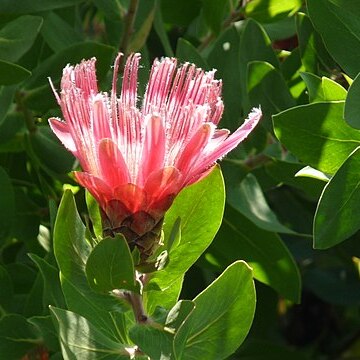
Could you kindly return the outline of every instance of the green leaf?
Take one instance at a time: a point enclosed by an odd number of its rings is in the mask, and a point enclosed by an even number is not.
[[[170,331],[170,329],[175,331],[179,329],[193,311],[196,305],[194,301],[186,300],[180,300],[180,301],[176,303],[172,309],[169,312],[166,319],[165,325]]]
[[[2,242],[9,236],[13,223],[15,219],[15,197],[13,187],[11,183],[11,180],[5,171],[1,166],[0,169],[0,199],[1,197],[0,206],[0,238]]]
[[[28,351],[41,344],[41,340],[37,329],[22,316],[13,314],[3,316],[0,320],[0,357],[3,359],[21,359]]]
[[[296,16],[296,23],[301,59],[306,71],[310,72],[317,73],[318,69],[318,61],[316,49],[315,38],[315,31],[311,22],[308,16],[303,13],[298,13]]]
[[[249,173],[238,185],[231,188],[227,187],[227,202],[251,221],[262,229],[269,231],[287,233],[294,233],[294,232],[280,223],[275,214],[270,208],[267,202],[260,186],[255,176]]]
[[[211,29],[215,34],[219,34],[224,16],[227,3],[226,1],[222,0],[208,0],[203,2],[203,14],[206,22]]]
[[[161,10],[164,22],[166,23],[170,23],[174,25],[184,26],[188,26],[192,21],[200,12],[201,7],[202,3],[200,0],[184,0],[180,1],[176,0],[167,0],[165,1],[161,1]]]
[[[289,162],[275,159],[265,165],[265,172],[278,182],[276,185],[281,185],[285,184],[302,190],[315,201],[319,199],[324,185],[330,178],[322,172],[308,166],[304,167],[304,165],[300,163]],[[301,230],[305,232],[305,229]]]
[[[236,63],[240,62],[241,93],[242,94],[247,94],[247,84],[248,64],[253,61],[263,61],[270,64],[277,69],[279,68],[279,62],[272,47],[271,41],[261,25],[249,18],[246,22],[241,34],[239,53]],[[243,106],[245,110],[249,110],[251,107],[259,105],[249,103],[249,99],[245,96],[243,96]],[[225,69],[227,73],[231,76],[231,72],[227,70],[231,67]],[[235,101],[239,102],[238,93]]]
[[[297,100],[297,103],[302,102],[302,98],[304,97],[304,90],[306,89],[306,85],[302,80],[300,76],[300,72],[305,70],[301,62],[299,47],[293,49],[289,55],[285,58],[280,67],[283,77],[287,83],[288,88],[289,86],[289,91],[293,98]]]
[[[270,23],[262,23],[262,25],[267,34],[272,41],[282,40],[284,39],[288,39],[294,36],[296,32],[296,28],[295,24],[294,17],[286,17],[278,21]]]
[[[276,69],[270,64],[266,62],[254,61],[248,64],[247,83],[247,92],[250,98],[250,102],[256,106],[260,104],[265,118],[268,122],[268,128],[271,128],[271,115],[279,112],[295,105],[295,101],[290,94],[288,87],[280,71]]]
[[[86,203],[89,215],[91,222],[92,230],[93,230],[96,237],[96,238],[101,239],[103,235],[102,224],[100,208],[94,197],[90,194],[90,193],[86,188],[85,193]]]
[[[345,104],[344,116],[347,123],[351,126],[356,129],[360,129],[360,107],[359,103],[360,95],[360,73],[354,80],[349,89]]]
[[[131,253],[124,236],[118,235],[113,238],[105,238],[98,243],[89,255],[86,265],[86,273],[89,284],[95,290],[99,292],[108,292],[115,289],[123,289],[134,290],[136,289],[134,265]]]
[[[279,62],[273,49],[270,39],[261,25],[252,19],[248,19],[242,31],[241,36],[240,57],[240,61],[246,72],[247,63],[251,61],[264,61],[269,63],[276,68],[279,68]]]
[[[322,172],[310,167],[311,166],[307,166],[299,170],[295,175],[295,177],[306,177],[328,182],[330,179],[331,178]]]
[[[30,1],[26,0],[16,0],[16,3],[12,0],[2,0],[0,3],[0,12],[4,13],[13,14],[23,14],[35,12],[42,12],[55,9],[72,6],[78,4],[85,0],[45,0],[47,1],[39,0],[34,0]]]
[[[306,270],[304,274],[304,285],[318,297],[324,301],[333,304],[344,306],[358,307],[360,304],[360,287],[358,286],[359,280],[358,275],[354,272],[346,271],[344,267],[338,266],[338,267],[322,269],[318,267],[316,268]]]
[[[6,268],[0,265],[0,286],[1,290],[0,295],[0,317],[7,312],[11,312],[11,310],[13,307],[13,302],[14,291],[12,281],[10,276]]]
[[[343,162],[349,155],[360,143],[360,132],[351,128],[343,119],[343,115],[344,101],[336,102],[316,103],[295,107],[273,116],[274,127],[275,133],[279,140],[295,155],[305,163],[325,173],[334,174]]]
[[[35,40],[41,27],[43,21],[40,16],[25,15],[20,17],[19,17],[5,25],[0,31],[0,59],[11,62],[15,62],[20,59],[22,55],[26,53],[30,48]],[[0,4],[0,12],[2,6]]]
[[[60,204],[55,224],[54,233],[54,251],[61,273],[60,280],[68,309],[77,313],[89,319],[100,330],[110,338],[116,341],[124,338],[122,327],[123,319],[124,304],[114,297],[96,293],[90,288],[85,275],[85,265],[91,249],[85,238],[85,228],[77,211],[73,195],[70,191],[66,191]]]
[[[102,11],[107,18],[113,21],[122,21],[122,13],[126,10],[122,8],[121,1],[119,0],[94,0],[93,2],[98,9]]]
[[[154,24],[154,29],[156,32],[164,49],[165,55],[169,57],[173,57],[174,55],[169,38],[166,31],[165,26],[163,19],[160,5],[160,1],[157,1],[155,13]]]
[[[53,316],[59,327],[59,333],[64,359],[78,360],[97,359],[103,358],[109,360],[113,360],[130,359],[130,346],[112,340],[107,337],[97,328],[85,318],[73,312],[54,307],[50,307]]]
[[[197,49],[188,41],[182,38],[179,38],[176,49],[176,58],[180,60],[178,61],[184,62],[188,62],[193,63],[205,70],[209,68],[205,60],[201,55]]]
[[[143,300],[146,307],[148,313],[152,314],[160,304],[162,308],[168,309],[172,308],[178,299],[180,294],[184,278],[184,276],[180,276],[169,285],[169,286],[164,288],[159,291],[160,289],[155,286],[152,290],[149,286],[143,294]]]
[[[144,353],[148,355],[151,359],[168,360],[172,359],[172,348],[173,334],[167,331],[160,328],[147,325],[136,325],[131,328],[129,333],[130,337],[134,343],[138,345]]]
[[[34,325],[38,328],[45,347],[53,352],[60,351],[60,347],[57,330],[56,331],[54,322],[51,315],[46,316],[34,316],[28,319],[28,322]]]
[[[42,126],[37,128],[37,131],[28,135],[32,150],[41,167],[53,176],[65,174],[71,171],[74,163],[74,158],[72,154],[64,148],[57,138],[48,126]]]
[[[207,59],[207,62],[210,68],[217,69],[216,77],[223,80],[223,88],[222,95],[225,105],[224,112],[221,123],[223,127],[232,130],[238,127],[241,115],[241,102],[239,101],[241,94],[241,77],[239,65],[239,36],[235,27],[230,27],[221,34],[217,39]]]
[[[13,111],[9,111],[3,118],[0,124],[0,152],[5,153],[3,152],[16,153],[23,151],[25,147],[24,143],[24,135],[25,131],[24,122],[24,117],[19,113],[14,113]],[[10,105],[9,103],[11,99],[12,95],[14,95],[15,91],[13,88],[13,94],[5,94],[5,97],[10,96],[4,99],[4,102]],[[10,110],[9,108],[5,110]]]
[[[179,327],[184,323],[195,308],[195,302],[187,300],[182,300],[175,304],[175,306],[168,312],[164,325],[160,324],[138,325],[133,326],[130,330],[130,337],[139,347],[139,348],[153,359],[159,359],[164,360],[169,359],[174,359],[173,348],[174,335]]]
[[[17,86],[4,86],[0,87],[0,133],[4,132],[3,131],[2,126],[5,121],[6,114],[7,114],[12,103],[16,90]],[[4,138],[8,140],[8,136]],[[0,143],[2,139],[3,138],[0,138]]]
[[[74,280],[76,276],[81,277],[81,273],[85,266],[86,261],[91,251],[90,245],[85,241],[85,228],[77,211],[75,201],[71,191],[67,190],[64,194],[59,207],[55,223],[54,234],[54,250],[55,256],[62,274],[64,276]]]
[[[13,226],[12,231],[12,237],[24,242],[30,245],[31,241],[33,244],[37,239],[39,233],[40,219],[39,213],[40,207],[33,202],[29,197],[29,195],[25,189],[21,187],[14,187],[15,195],[15,205],[16,211],[15,216],[16,222],[16,226]],[[27,248],[31,251],[31,247]],[[38,251],[37,247],[34,248]]]
[[[177,359],[224,359],[235,351],[244,340],[251,326],[255,310],[255,290],[252,276],[252,272],[245,262],[239,261],[231,265],[208,287],[193,300],[195,307],[193,311],[177,331],[174,340],[174,348]],[[219,334],[226,334],[226,336],[219,336]]]
[[[154,273],[146,289],[152,290],[159,289],[165,291],[176,281],[183,276],[186,271],[190,268],[210,244],[220,226],[224,209],[224,203],[225,199],[223,178],[217,166],[206,178],[199,182],[186,188],[178,195],[173,204],[166,214],[164,224],[165,239],[169,237],[173,226],[180,216],[181,222],[181,239],[178,246],[172,248],[169,254],[170,261],[166,268],[160,271]]]
[[[299,12],[296,16],[296,25],[298,37],[300,54],[301,54],[301,60],[303,64],[306,71],[312,73],[320,73],[320,65],[326,68],[331,68],[335,66],[334,62],[327,51],[321,38],[319,34],[315,29],[310,19],[307,15]]]
[[[54,52],[60,51],[74,44],[82,41],[82,37],[79,33],[75,31],[73,27],[54,12],[49,12],[44,18],[44,22],[41,30],[41,34],[48,45]]]
[[[136,31],[133,35],[130,41],[129,46],[129,51],[134,52],[138,51],[143,48],[145,44],[153,24],[155,13],[155,1],[140,2],[137,12],[137,17],[135,21],[135,27]]]
[[[65,307],[65,303],[63,294],[61,288],[58,269],[57,269],[46,261],[46,260],[40,257],[35,254],[29,254],[29,256],[33,262],[37,265],[40,271],[41,275],[43,279],[44,289],[43,296],[44,306],[53,305],[58,306]]]
[[[23,81],[31,75],[31,72],[24,68],[16,64],[11,63],[6,61],[0,60],[0,85],[9,85],[16,84]]]
[[[307,0],[309,15],[315,27],[322,37],[326,46],[330,53],[340,65],[351,77],[355,77],[360,71],[360,38],[358,34],[360,33],[360,24],[359,20],[360,14],[360,0],[351,1],[345,0]]]
[[[347,95],[347,91],[338,83],[326,77],[321,78],[311,73],[303,72],[300,74],[307,86],[309,95],[309,102],[336,101],[345,100]]]
[[[268,23],[269,22],[275,22],[285,17],[289,17],[301,8],[302,4],[302,0],[289,0],[285,1],[271,0],[253,0],[246,3],[245,8],[245,12],[246,16],[254,19],[260,22]]]
[[[260,229],[250,221],[229,206],[226,210],[223,223],[215,240],[208,251],[222,266],[226,266],[235,260],[242,259],[249,263],[253,270],[254,277],[261,282],[270,286],[283,296],[295,302],[299,302],[301,291],[301,278],[296,264],[290,252],[277,234]]]
[[[325,187],[319,201],[314,220],[314,247],[320,249],[325,249],[335,245],[346,239],[356,232],[360,227],[360,221],[358,217],[353,215],[360,211],[360,150],[358,147],[346,160]]]

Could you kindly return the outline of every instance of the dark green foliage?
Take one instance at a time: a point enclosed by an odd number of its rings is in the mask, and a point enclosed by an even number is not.
[[[45,359],[124,359],[151,360],[292,359],[356,359],[360,357],[359,344],[360,204],[360,0],[253,0],[247,1],[221,0],[108,0],[0,0],[0,359],[12,360]],[[261,123],[244,143],[223,161],[210,175],[180,193],[165,216],[162,243],[152,259],[157,270],[142,288],[135,276],[137,253],[131,252],[122,236],[102,239],[101,216],[94,199],[77,185],[71,174],[79,165],[51,132],[46,119],[61,116],[47,78],[51,77],[57,91],[64,65],[77,63],[84,58],[96,57],[99,87],[107,92],[111,85],[111,66],[118,49],[126,53],[141,51],[142,61],[139,77],[140,94],[144,92],[150,65],[156,57],[176,55],[180,63],[189,61],[206,70],[217,69],[216,77],[223,80],[224,115],[219,125],[232,131],[240,125],[251,108],[261,106],[264,115]],[[143,292],[144,305],[153,322],[136,325],[125,295],[127,291]],[[134,351],[135,343],[142,351]]]

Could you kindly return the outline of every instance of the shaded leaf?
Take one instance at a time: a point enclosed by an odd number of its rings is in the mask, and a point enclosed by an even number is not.
[[[255,61],[248,63],[247,82],[247,92],[249,96],[250,102],[256,106],[260,104],[265,118],[268,122],[267,127],[271,129],[271,115],[279,112],[295,105],[295,101],[290,93],[287,85],[281,73],[270,64],[266,62]]]
[[[63,294],[61,288],[58,269],[57,269],[46,261],[46,260],[40,257],[35,254],[30,254],[29,256],[32,260],[38,267],[43,278],[44,290],[43,296],[44,306],[53,305],[58,306],[65,307],[65,303]]]
[[[13,14],[24,14],[34,12],[43,12],[43,11],[66,7],[78,4],[85,0],[45,0],[47,1],[39,0],[34,0],[30,1],[26,0],[16,0],[16,3],[12,0],[2,0],[0,3],[0,12],[4,13]]]
[[[360,96],[360,74],[354,80],[349,89],[345,104],[344,116],[347,123],[351,126],[356,129],[360,129],[360,106],[359,102]]]
[[[208,25],[215,34],[219,33],[221,29],[221,26],[225,13],[227,2],[222,0],[208,0],[203,3],[203,12],[205,20],[206,21]]]
[[[11,62],[15,62],[20,59],[22,55],[26,53],[30,48],[35,40],[43,22],[42,18],[38,16],[24,15],[6,24],[0,31],[0,59]],[[0,5],[0,11],[4,4]]]
[[[210,68],[217,69],[216,77],[222,79],[223,85],[222,97],[223,97],[225,107],[221,122],[222,126],[233,131],[238,125],[241,115],[241,101],[240,101],[242,94],[241,82],[242,80],[239,65],[239,56],[240,52],[239,41],[240,41],[239,36],[235,27],[231,27],[226,30],[218,37],[211,50],[207,59],[207,62]]]
[[[176,50],[176,58],[180,60],[178,61],[184,62],[188,62],[193,63],[205,70],[209,68],[205,60],[198,51],[190,42],[185,39],[181,38],[178,39]]]
[[[239,53],[239,57],[236,61],[240,61],[240,67],[241,89],[243,108],[246,110],[258,105],[249,103],[250,99],[246,96],[247,84],[248,64],[253,61],[263,61],[268,63],[278,70],[279,66],[279,62],[272,47],[271,41],[262,26],[252,19],[248,19],[241,33]],[[256,43],[256,47],[252,45]]]
[[[0,199],[1,197],[0,206],[0,238],[3,242],[10,233],[13,223],[15,219],[15,197],[13,187],[11,183],[11,180],[5,171],[1,166],[0,169]]]
[[[270,286],[283,296],[295,302],[299,302],[301,291],[301,278],[296,264],[290,252],[277,234],[260,229],[250,221],[230,207],[226,208],[223,224],[215,240],[211,246],[209,252],[223,268],[235,260],[242,259],[249,263],[253,270],[254,276],[256,279]]]
[[[358,19],[360,16],[360,0],[351,1],[343,0],[307,0],[309,15],[315,27],[322,37],[326,46],[330,53],[334,58],[344,69],[351,77],[355,77],[360,71],[360,38],[358,35],[360,32],[360,23]]]
[[[16,84],[23,81],[31,75],[31,72],[24,68],[16,64],[11,63],[6,61],[0,60],[0,85],[9,85]]]
[[[319,201],[314,220],[314,247],[320,249],[325,249],[335,245],[346,239],[356,232],[360,227],[360,219],[353,215],[360,212],[360,148],[358,148],[352,153],[351,153],[325,187]]]
[[[260,186],[255,176],[249,173],[237,186],[231,188],[227,187],[227,202],[233,206],[238,211],[259,227],[265,230],[276,232],[289,233],[294,233],[293,231],[280,223],[275,214],[270,208],[267,202]]]
[[[0,320],[0,357],[4,359],[19,359],[23,356],[30,350],[42,343],[37,329],[22,316],[13,314],[3,316]]]
[[[78,42],[82,42],[82,37],[73,27],[54,12],[50,12],[45,16],[43,25],[41,31],[42,36],[50,48],[55,52],[60,51]]]
[[[83,59],[89,59],[93,57],[97,57],[97,62],[96,67],[98,80],[101,81],[109,71],[115,49],[106,45],[94,42],[85,42],[73,45],[56,53],[49,57],[35,68],[30,79],[26,83],[26,87],[31,90],[26,94],[25,103],[29,108],[39,110],[45,111],[56,106],[55,98],[51,91],[47,80],[49,76],[54,83],[56,88],[62,74],[62,70],[68,63],[73,64],[79,63]]]

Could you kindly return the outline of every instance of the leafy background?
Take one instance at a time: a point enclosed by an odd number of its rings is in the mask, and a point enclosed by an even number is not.
[[[108,351],[108,358],[119,359],[111,352],[122,351],[120,343],[128,341],[126,332],[114,333],[113,324],[128,321],[120,303],[106,296],[92,292],[84,276],[84,265],[91,249],[76,239],[60,237],[53,247],[54,232],[73,227],[74,232],[86,232],[71,196],[64,196],[62,207],[57,210],[64,190],[72,189],[83,222],[88,223],[89,219],[84,193],[74,182],[70,172],[79,166],[48,129],[47,118],[60,114],[47,80],[50,76],[58,89],[63,66],[96,56],[101,89],[109,89],[111,76],[111,65],[118,50],[128,53],[138,51],[142,53],[140,87],[143,92],[151,62],[155,57],[176,56],[181,62],[190,61],[205,69],[217,68],[217,76],[223,79],[223,98],[226,106],[221,125],[234,131],[253,106],[261,105],[264,115],[262,123],[244,144],[221,162],[226,188],[225,216],[215,239],[198,260],[198,256],[210,243],[203,243],[172,253],[183,267],[169,270],[166,276],[175,276],[166,294],[168,311],[174,304],[182,275],[187,269],[181,294],[182,299],[192,299],[234,261],[244,260],[251,266],[255,280],[257,299],[255,318],[250,332],[243,345],[228,359],[354,359],[360,357],[359,275],[360,263],[359,239],[360,217],[360,77],[360,0],[252,0],[248,1],[198,0],[131,0],[1,0],[0,5],[0,339],[0,357],[4,359],[58,359],[74,351],[66,346],[80,334],[67,332],[72,321],[89,330],[84,336],[93,346]],[[200,223],[181,228],[184,245],[196,229],[202,237],[202,228],[216,233],[222,183],[218,172],[201,185],[203,200],[199,213]],[[237,261],[228,271],[227,283],[218,282],[224,291],[239,282],[249,283],[249,270]],[[169,213],[167,224],[173,224],[178,211],[186,216],[196,189],[184,194]],[[135,326],[129,336],[147,350],[146,339],[159,338],[151,329],[142,329]],[[156,295],[148,298],[148,309],[156,310]],[[57,211],[68,219],[54,226]],[[153,281],[166,286],[165,277],[160,275]],[[191,304],[185,302],[179,306],[189,313]],[[94,359],[92,353],[77,358]],[[181,330],[177,340],[181,352]],[[234,350],[232,344],[227,344],[230,354]],[[238,314],[240,309],[233,309],[232,317]],[[86,271],[92,271],[88,262]],[[166,349],[167,338],[162,343]]]

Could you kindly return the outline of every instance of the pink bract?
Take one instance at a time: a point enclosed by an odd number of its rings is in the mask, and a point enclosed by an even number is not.
[[[243,141],[256,125],[261,117],[261,109],[253,109],[241,127],[231,134],[225,129],[216,129],[224,110],[221,98],[221,81],[214,79],[215,71],[205,72],[191,64],[185,64],[177,68],[177,59],[169,58],[154,61],[143,101],[139,107],[137,92],[137,80],[140,54],[132,54],[128,58],[125,65],[120,98],[116,93],[118,71],[121,54],[115,60],[112,88],[110,93],[98,91],[95,64],[97,59],[84,60],[76,66],[66,66],[63,71],[60,95],[53,89],[65,120],[54,118],[49,119],[51,128],[67,149],[71,151],[79,161],[83,171],[74,173],[77,181],[86,188],[95,197],[106,216],[110,227],[120,229],[125,226],[140,237],[146,233],[160,221],[178,193],[185,187],[199,180],[208,174],[216,162]]]

